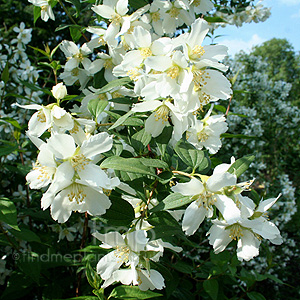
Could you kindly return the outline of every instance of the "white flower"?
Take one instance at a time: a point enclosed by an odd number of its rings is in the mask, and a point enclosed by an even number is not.
[[[56,132],[54,133],[60,132],[64,132],[67,130],[72,130],[74,126],[74,121],[71,115],[62,108],[55,104],[51,104],[46,106],[36,105],[38,104],[23,105],[15,104],[18,106],[27,109],[33,109],[38,111],[33,114],[28,124],[28,134],[34,136],[38,137],[42,135],[47,129],[51,128],[51,131]]]
[[[163,251],[160,247],[166,246],[181,251],[181,247],[174,247],[170,244],[162,241],[154,242],[150,243],[145,230],[136,230],[122,235],[117,232],[110,232],[106,234],[101,234],[97,232],[93,234],[96,238],[103,242],[103,243],[100,247],[107,249],[113,248],[115,249],[101,258],[97,265],[97,272],[100,274],[101,278],[105,280],[101,288],[105,288],[115,282],[120,282],[127,285],[131,284],[138,285],[140,289],[144,291],[150,289],[161,289],[165,286],[163,277],[158,271],[150,269],[150,265],[145,271],[144,265],[149,263],[149,259],[146,255],[149,250],[150,259],[157,260]],[[155,258],[152,252],[156,252],[159,256]],[[128,268],[125,269],[119,269],[122,265]]]
[[[64,98],[67,94],[67,90],[65,85],[62,84],[64,83],[58,83],[57,85],[53,86],[51,91],[55,99],[60,100]]]
[[[214,154],[220,149],[222,144],[221,142],[220,135],[226,132],[228,128],[225,117],[222,115],[216,115],[210,116],[211,109],[201,121],[195,118],[192,124],[188,130],[186,135],[188,141],[198,149],[200,150],[204,147],[209,150],[209,153]]]
[[[226,219],[221,221],[217,220],[213,220],[214,225],[210,229],[208,233],[209,237],[209,243],[213,246],[215,253],[219,253],[225,249],[232,240],[237,240],[237,256],[240,261],[244,260],[248,261],[259,254],[259,247],[262,238],[269,239],[274,244],[278,245],[282,243],[282,239],[278,228],[264,217],[266,210],[274,204],[278,198],[273,198],[261,202],[252,215],[248,215],[248,213],[241,214],[241,217],[234,222],[229,224]],[[248,198],[243,200],[242,206],[248,206],[248,212],[252,210],[253,206],[252,200]]]
[[[193,178],[187,183],[179,183],[175,186],[171,188],[173,192],[180,193],[185,196],[191,196],[193,201],[187,208],[184,214],[182,224],[182,228],[188,236],[194,234],[201,224],[205,217],[211,218],[213,215],[213,206],[215,206],[221,213],[224,218],[228,220],[229,224],[235,222],[240,216],[240,211],[234,201],[223,193],[225,187],[230,187],[236,185],[236,176],[226,172],[214,172],[212,176],[208,177],[206,176],[202,176],[203,182],[197,179]]]
[[[82,64],[85,70],[89,70],[91,63],[90,59],[87,56],[92,53],[92,50],[88,47],[86,43],[84,44],[79,48],[78,47],[74,42],[65,40],[61,42],[60,48],[64,53],[67,59],[67,61],[64,67],[65,71],[71,71],[79,67],[80,64]]]
[[[101,215],[110,207],[111,203],[108,197],[104,194],[103,189],[111,189],[119,184],[119,179],[115,177],[111,178],[95,163],[99,160],[101,153],[111,150],[112,144],[112,139],[108,134],[103,132],[89,138],[83,141],[80,147],[76,147],[75,142],[72,136],[65,134],[58,134],[51,136],[45,144],[38,138],[31,137],[40,150],[38,161],[39,165],[33,171],[28,174],[28,179],[32,188],[39,188],[48,185],[51,181],[51,185],[41,199],[41,205],[44,210],[51,206],[51,214],[54,219],[61,223],[67,221],[73,211],[86,212],[92,215]]]
[[[41,8],[41,19],[46,22],[47,22],[49,18],[53,20],[55,20],[55,17],[53,13],[52,8],[49,2],[49,0],[27,0],[32,4]]]

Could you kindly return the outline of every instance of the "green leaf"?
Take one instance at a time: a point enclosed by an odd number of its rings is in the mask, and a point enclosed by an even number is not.
[[[14,119],[9,117],[3,117],[5,118],[1,118],[0,121],[2,124],[2,121],[9,123],[14,126],[14,127],[18,129],[22,129],[20,125],[17,120]]]
[[[49,56],[49,54],[43,50],[39,49],[40,48],[34,47],[29,45],[29,47],[39,52],[48,58]]]
[[[169,167],[167,163],[161,160],[157,159],[151,159],[142,157],[142,158],[137,159],[145,166],[157,168],[164,169],[168,169]]]
[[[38,6],[34,6],[34,25],[38,19],[41,15],[41,8]]]
[[[129,0],[129,4],[132,8],[137,9],[138,9],[148,4],[148,1],[144,0]]]
[[[203,284],[204,289],[213,300],[217,300],[218,296],[219,285],[217,280],[215,279],[207,279],[209,280],[205,280]]]
[[[232,174],[234,174],[238,177],[246,171],[251,163],[252,162],[254,161],[255,157],[254,155],[247,155],[235,161],[230,167],[227,171],[228,172]]]
[[[132,173],[136,173],[146,175],[156,176],[153,169],[152,169],[144,164],[137,158],[124,158],[116,156],[112,156],[104,160],[101,164],[101,168],[110,168],[116,170],[128,172]]]
[[[75,43],[80,39],[82,35],[81,28],[82,27],[78,26],[73,25],[75,26],[70,26],[69,28],[70,34],[74,43]]]
[[[131,111],[129,111],[125,114],[119,118],[118,119],[109,129],[110,130],[111,130],[121,125],[123,125],[123,124],[127,119],[128,117],[129,119],[130,115],[132,115],[134,112],[130,110]]]
[[[190,196],[183,196],[182,194],[178,193],[173,193],[168,196],[161,202],[156,206],[151,209],[152,212],[156,212],[156,211],[172,209],[177,208],[190,203],[193,201]]]
[[[86,265],[86,276],[90,285],[95,289],[98,290],[102,281],[101,277],[97,274],[97,273],[91,266],[89,262]]]
[[[76,10],[76,16],[78,17],[81,10],[81,5],[80,0],[67,0],[65,1],[71,3],[75,6]]]
[[[155,292],[149,291],[142,291],[136,286],[119,286],[115,288],[114,288],[109,297],[109,298],[113,297],[119,299],[137,299],[135,300],[142,299],[148,299],[162,296],[164,295]]]
[[[179,261],[175,264],[171,266],[178,271],[182,273],[188,274],[192,274],[193,269],[194,269],[192,265],[190,264],[192,263],[188,263],[183,261]]]
[[[157,212],[150,215],[147,220],[151,225],[155,226],[154,230],[155,234],[155,238],[159,238],[168,237],[175,235],[179,235],[184,236],[184,235],[179,224],[168,212],[164,211],[159,211],[161,212]]]
[[[125,77],[123,78],[117,79],[110,82],[100,89],[97,93],[98,94],[109,92],[111,90],[116,87],[123,86],[127,84],[132,81],[129,77]]]
[[[224,133],[220,135],[222,136],[220,137],[225,138],[232,138],[247,139],[257,139],[257,136],[250,136],[242,134],[236,134]]]
[[[111,193],[110,198],[112,203],[111,207],[107,210],[105,214],[100,217],[100,219],[107,223],[111,225],[122,226],[130,225],[133,220],[135,217],[134,209],[130,203],[124,200],[118,195]]]
[[[155,138],[156,143],[160,151],[162,156],[164,156],[167,146],[171,138],[173,130],[173,127],[171,126],[166,126],[163,130],[161,134],[159,136]]]
[[[9,79],[9,65],[7,61],[6,64],[2,72],[1,76],[1,80],[4,81],[5,85],[8,81]]]
[[[251,300],[266,300],[266,299],[261,293],[255,292],[249,292],[251,293],[247,293],[248,298]]]
[[[4,222],[11,227],[16,230],[20,231],[20,230],[17,224],[17,213],[16,208],[14,203],[8,199],[4,198],[1,198],[0,201],[0,221]]]
[[[177,143],[174,149],[177,154],[183,162],[187,165],[191,167],[195,170],[202,163],[204,159],[204,152],[196,149],[194,146],[186,142],[182,142]]]
[[[17,238],[21,240],[24,240],[30,242],[36,242],[41,243],[39,236],[32,231],[24,227],[25,226],[20,226],[20,231],[15,230],[13,229],[9,229],[9,232],[15,236]]]
[[[134,134],[131,138],[131,144],[134,149],[139,151],[141,152],[145,152],[143,151],[147,150],[147,145],[150,143],[151,139],[152,138],[150,133],[146,132],[144,128],[143,129]]]
[[[18,147],[16,146],[7,145],[3,146],[3,144],[0,148],[0,157],[3,156],[9,155],[11,153],[18,149]]]
[[[219,17],[210,17],[206,16],[208,17],[204,17],[205,20],[210,23],[225,23],[227,22],[223,19]]]
[[[88,105],[88,109],[93,116],[97,119],[98,116],[104,111],[108,104],[108,101],[106,100],[93,99],[89,101]]]
[[[143,120],[137,117],[130,117],[126,119],[123,123],[123,125],[130,126],[143,126],[144,124]]]
[[[29,277],[32,278],[35,282],[39,283],[40,278],[41,266],[41,262],[36,258],[32,257],[28,255],[23,255],[21,259],[19,260],[18,261],[18,265],[21,270]]]
[[[226,107],[225,107],[221,105],[214,105],[214,109],[216,109],[221,112],[225,114],[226,112]]]

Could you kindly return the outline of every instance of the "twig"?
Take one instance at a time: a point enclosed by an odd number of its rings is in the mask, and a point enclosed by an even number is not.
[[[231,103],[233,95],[232,95],[229,100],[229,102],[225,115],[226,117],[228,115]]]

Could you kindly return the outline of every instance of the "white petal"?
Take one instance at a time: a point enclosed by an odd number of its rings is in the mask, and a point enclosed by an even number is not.
[[[74,140],[72,136],[65,134],[57,134],[52,136],[48,139],[47,144],[49,147],[50,151],[52,151],[57,158],[64,159],[71,157],[74,153],[76,148]]]
[[[199,227],[203,221],[205,217],[206,213],[206,209],[202,206],[199,207],[198,203],[194,200],[187,208],[184,215],[182,223],[182,229],[187,235],[191,235],[195,233],[195,232]]]
[[[215,192],[216,192],[222,189],[223,187],[235,185],[236,183],[236,176],[227,172],[223,172],[225,173],[213,173],[213,175],[209,177],[209,178],[207,181],[207,186],[208,190]]]
[[[123,263],[123,260],[118,257],[116,251],[112,251],[100,259],[97,265],[97,273],[100,274],[101,278],[105,280],[109,279],[114,271],[118,270]]]
[[[111,232],[104,234],[98,233],[100,232],[96,232],[92,234],[93,236],[104,243],[109,245],[115,248],[119,245],[120,246],[125,245],[124,239],[123,239],[122,235],[118,232]]]
[[[201,181],[194,178],[192,178],[189,182],[185,183],[179,183],[172,187],[171,188],[172,191],[176,193],[180,193],[185,196],[193,196],[202,193],[204,189],[203,185]]]
[[[227,222],[228,224],[232,224],[236,222],[241,217],[241,213],[239,209],[236,205],[233,200],[228,197],[224,195],[215,195],[215,196],[217,200],[215,203],[215,205],[221,213],[224,218]]]
[[[138,252],[145,250],[145,247],[149,239],[147,238],[147,234],[145,230],[138,230],[131,232],[126,235],[127,237],[127,242],[129,246],[133,251]]]
[[[247,230],[243,230],[243,235],[239,240],[237,246],[237,256],[240,261],[244,260],[248,261],[259,254],[259,248],[260,242],[251,232]]]
[[[92,158],[98,154],[106,152],[110,150],[112,146],[113,143],[112,138],[108,133],[104,132],[95,135],[91,137],[87,140],[83,142],[80,150],[82,154],[83,154],[88,158]]]

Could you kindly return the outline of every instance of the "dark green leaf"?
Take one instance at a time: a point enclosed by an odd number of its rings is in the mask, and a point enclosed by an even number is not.
[[[227,171],[228,172],[232,174],[234,174],[238,177],[246,171],[251,163],[252,162],[254,161],[255,157],[254,155],[247,155],[235,161],[230,167]]]
[[[91,266],[89,262],[88,262],[86,266],[86,276],[90,285],[95,289],[98,290],[102,281],[101,277],[97,274],[97,273]]]
[[[127,84],[132,81],[129,77],[125,77],[123,78],[114,80],[110,82],[100,89],[97,93],[98,94],[109,92],[111,90],[116,87],[123,86]]]
[[[123,225],[125,226],[131,224],[131,223],[135,217],[134,209],[130,203],[124,200],[118,195],[112,194],[110,197],[112,204],[110,208],[108,209],[104,215],[102,215],[100,219],[107,223],[111,225],[121,226]]]
[[[144,127],[143,129],[134,134],[131,138],[131,144],[133,147],[135,149],[141,152],[143,152],[147,149],[147,145],[150,143],[151,139],[151,134],[145,131]]]
[[[41,15],[41,8],[38,6],[34,6],[34,25],[38,19]]]
[[[167,146],[171,138],[173,130],[173,127],[171,126],[166,126],[163,130],[161,134],[159,136],[155,138],[156,143],[160,151],[162,156],[164,156]]]
[[[164,169],[168,169],[169,167],[167,163],[161,160],[157,159],[153,159],[145,158],[144,157],[142,158],[137,159],[145,166],[157,168]]]
[[[98,116],[104,111],[108,104],[108,101],[106,100],[93,99],[89,101],[88,105],[88,109],[93,116],[97,119]]]
[[[261,294],[257,292],[249,292],[251,293],[247,293],[248,298],[251,300],[266,300],[266,298]]]
[[[17,224],[17,213],[16,208],[14,203],[8,199],[4,198],[1,198],[0,201],[0,221],[5,223],[14,229],[19,231],[20,230]]]
[[[109,129],[110,130],[115,128],[121,125],[123,125],[127,118],[129,118],[134,112],[130,110],[131,111],[129,111],[124,115],[119,118],[118,119]]]
[[[174,149],[177,154],[183,162],[187,165],[191,167],[195,170],[202,162],[204,158],[204,152],[196,149],[194,146],[186,142],[182,142],[177,143]]]
[[[19,261],[18,259],[18,265],[21,270],[29,277],[32,278],[35,282],[39,283],[40,278],[41,266],[41,265],[40,261],[36,258],[29,256],[29,254],[27,255],[23,255]]]
[[[16,128],[18,129],[22,129],[20,125],[17,120],[14,119],[9,117],[4,117],[0,119],[0,122],[4,121],[11,124],[12,125]]]
[[[153,169],[152,169],[144,164],[137,158],[125,158],[114,156],[113,156],[104,160],[101,164],[101,168],[110,168],[116,170],[128,172],[132,173],[136,173],[146,175],[156,176]]]
[[[217,300],[219,287],[218,281],[215,279],[207,279],[209,280],[205,280],[203,284],[204,289],[213,300]]]
[[[250,136],[242,134],[236,134],[224,133],[220,135],[222,136],[220,137],[225,138],[232,138],[247,139],[257,139],[257,136]]]
[[[132,8],[137,9],[138,9],[148,4],[148,1],[144,0],[129,0],[129,4]]]
[[[179,224],[168,212],[164,211],[159,211],[161,212],[157,212],[150,215],[147,220],[151,225],[155,226],[154,230],[155,234],[155,238],[159,238],[168,237],[175,235],[180,235],[184,236],[184,235]]]
[[[9,79],[9,65],[7,61],[6,64],[2,72],[1,76],[1,80],[4,81],[5,85],[8,81]]]
[[[71,38],[72,36],[72,39],[74,42],[75,43],[80,39],[82,35],[80,27],[74,26],[70,26],[72,27],[69,27]]]
[[[109,297],[113,297],[119,299],[148,299],[162,296],[164,295],[155,292],[149,291],[142,291],[136,286],[119,286],[115,288],[114,288]]]
[[[178,193],[173,193],[168,196],[161,202],[156,206],[151,209],[151,211],[156,212],[156,211],[172,209],[180,207],[184,205],[188,204],[193,201],[190,196],[183,196],[182,194]]]
[[[41,243],[39,236],[32,231],[24,227],[21,227],[20,225],[20,231],[19,231],[12,229],[9,230],[11,234],[12,234],[17,238],[21,240],[24,240],[30,242],[36,242]]]

